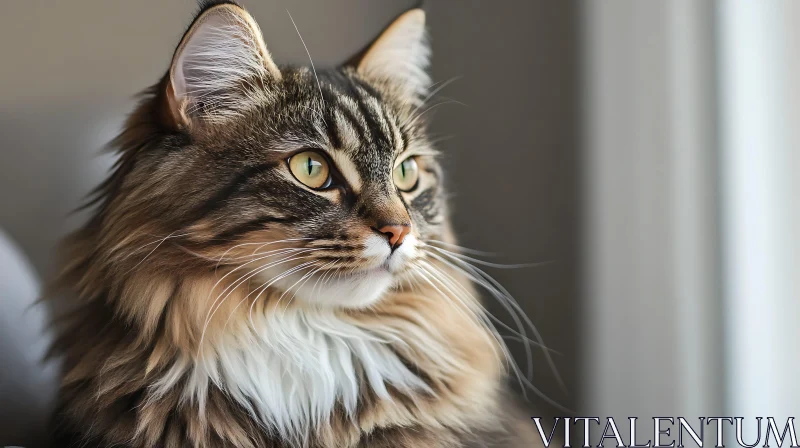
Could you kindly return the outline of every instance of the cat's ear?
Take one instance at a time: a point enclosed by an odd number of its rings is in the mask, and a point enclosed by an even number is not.
[[[250,14],[237,4],[230,2],[212,2],[201,11],[183,37],[174,55],[170,69],[167,95],[170,111],[175,121],[181,125],[190,126],[197,120],[220,121],[237,114],[256,93],[268,82],[280,80],[281,74],[266,48],[260,29]]]
[[[366,78],[388,82],[391,86],[400,89],[401,94],[411,101],[419,101],[426,93],[430,85],[430,78],[427,71],[430,58],[430,49],[428,45],[425,27],[425,12],[421,9],[417,8],[405,12],[393,21],[368,48],[347,63],[356,67],[357,72]]]

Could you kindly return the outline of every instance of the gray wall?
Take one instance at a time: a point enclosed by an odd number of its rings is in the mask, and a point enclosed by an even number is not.
[[[466,105],[444,105],[436,110],[435,133],[452,137],[439,145],[446,154],[449,185],[453,194],[456,225],[465,246],[499,253],[494,262],[552,262],[536,268],[496,272],[496,277],[509,288],[538,327],[548,345],[564,354],[555,360],[573,395],[561,394],[541,354],[536,354],[534,383],[563,404],[574,408],[575,394],[577,279],[576,266],[577,238],[577,97],[577,15],[571,3],[536,1],[427,1],[434,54],[434,81],[461,76],[440,94]],[[116,133],[137,92],[155,81],[166,69],[174,47],[195,8],[191,0],[116,2],[89,0],[70,2],[32,0],[4,3],[0,25],[0,225],[18,244],[45,278],[53,273],[53,248],[61,234],[81,222],[82,215],[66,217],[112,162],[110,155],[98,155],[102,145]],[[318,67],[340,62],[375,36],[389,20],[416,1],[337,0],[329,1],[244,0],[263,30],[268,47],[280,63],[307,63],[305,52],[285,11],[290,10]],[[548,413],[554,410],[535,398],[532,402]],[[522,353],[518,344],[510,342],[517,356]]]

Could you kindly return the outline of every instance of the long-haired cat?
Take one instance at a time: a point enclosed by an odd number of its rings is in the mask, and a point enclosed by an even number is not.
[[[478,447],[534,446],[529,416],[512,406],[505,390],[505,348],[482,311],[469,274],[448,249],[453,245],[440,166],[427,132],[423,106],[431,93],[423,10],[415,9],[402,14],[365,50],[339,68],[324,71],[275,65],[254,19],[233,1],[206,2],[176,49],[168,73],[145,94],[114,144],[120,155],[112,174],[95,190],[92,219],[67,240],[63,273],[52,291],[70,298],[71,312],[62,320],[55,351],[65,359],[55,424],[54,446],[97,447]]]

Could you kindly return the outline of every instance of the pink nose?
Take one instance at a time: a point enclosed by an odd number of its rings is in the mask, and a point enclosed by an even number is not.
[[[406,236],[410,233],[411,227],[408,225],[385,225],[376,229],[381,233],[387,236],[390,246],[394,249],[400,246],[403,242]]]

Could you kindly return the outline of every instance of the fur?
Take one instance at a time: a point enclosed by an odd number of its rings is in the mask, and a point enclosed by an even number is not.
[[[177,48],[170,71],[145,94],[113,145],[119,152],[118,164],[87,205],[94,210],[91,220],[65,242],[62,273],[49,292],[69,304],[70,312],[58,322],[59,337],[53,351],[65,359],[58,411],[54,419],[54,446],[189,447],[446,447],[530,445],[533,435],[522,412],[510,405],[504,386],[506,349],[484,313],[460,259],[443,249],[452,243],[441,170],[426,130],[423,106],[428,86],[424,15],[419,9],[403,14],[366,52],[340,68],[318,73],[307,68],[277,67],[271,59],[253,18],[233,2],[206,3]],[[319,151],[331,164],[330,188],[312,189],[296,179],[287,167],[287,159],[308,150]],[[392,173],[397,164],[413,156],[420,169],[416,187],[405,193],[394,187]],[[404,227],[410,232],[400,246],[388,244],[384,226]]]

